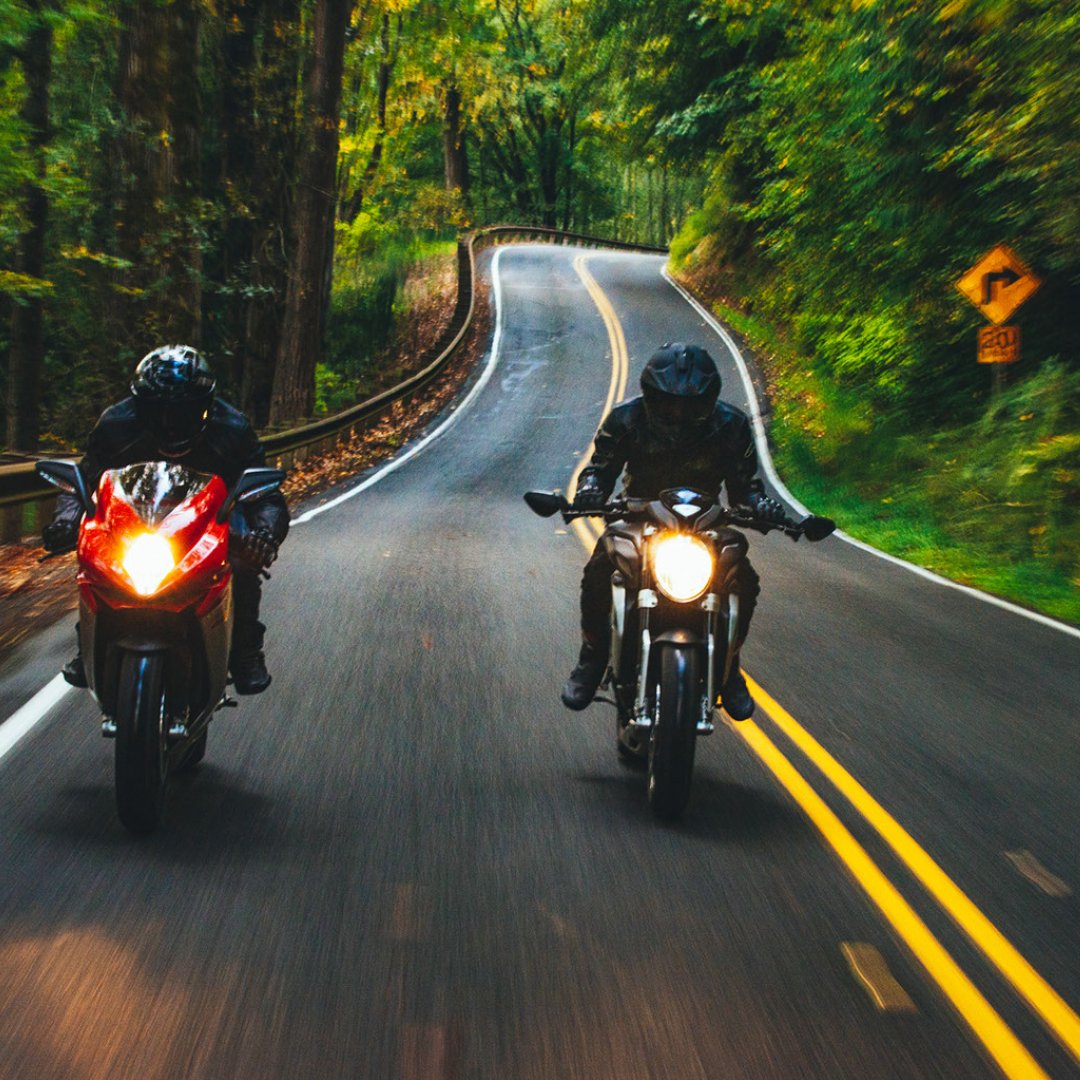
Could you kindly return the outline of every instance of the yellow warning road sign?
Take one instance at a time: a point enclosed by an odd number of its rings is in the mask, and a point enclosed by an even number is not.
[[[1005,244],[999,244],[979,260],[957,283],[957,287],[988,319],[997,324],[1003,323],[1041,286],[1041,280]]]
[[[1020,331],[1017,325],[983,327],[979,330],[978,345],[978,363],[1011,363],[1019,360],[1020,350]]]

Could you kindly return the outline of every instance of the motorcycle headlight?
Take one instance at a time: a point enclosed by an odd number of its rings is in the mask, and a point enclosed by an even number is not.
[[[155,533],[144,533],[135,537],[128,542],[121,564],[128,575],[137,593],[142,596],[150,596],[157,590],[162,581],[176,565],[171,546],[166,539]]]
[[[669,598],[678,602],[689,602],[704,594],[712,579],[714,571],[714,559],[711,550],[704,541],[693,535],[672,533],[660,537],[652,544],[652,562],[654,575],[659,589]]]

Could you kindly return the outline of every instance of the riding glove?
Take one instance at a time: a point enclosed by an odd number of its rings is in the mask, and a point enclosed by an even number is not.
[[[755,516],[767,522],[780,524],[786,520],[785,508],[779,501],[763,494],[755,492],[748,497],[748,503]]]
[[[52,522],[44,527],[42,534],[43,546],[49,553],[54,554],[62,553],[73,549],[77,543],[79,531],[79,522],[68,520],[59,520]]]
[[[266,569],[273,563],[277,556],[279,545],[268,529],[258,528],[242,534],[232,534],[230,542],[233,553],[256,569]]]
[[[607,502],[607,495],[599,485],[594,477],[584,476],[578,485],[572,507],[575,511],[598,511],[603,509]]]

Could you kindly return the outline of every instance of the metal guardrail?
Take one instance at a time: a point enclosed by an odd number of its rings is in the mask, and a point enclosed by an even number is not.
[[[430,360],[422,369],[399,384],[337,414],[286,430],[267,434],[261,438],[269,460],[279,467],[286,468],[310,455],[332,450],[337,444],[381,419],[392,407],[421,391],[441,372],[461,344],[471,326],[475,308],[475,247],[482,242],[502,242],[518,239],[543,239],[562,244],[573,244],[664,254],[668,249],[568,232],[543,226],[498,225],[477,230],[458,241],[458,288],[455,308],[450,324],[427,354]],[[56,490],[39,479],[32,460],[0,465],[0,543],[18,540],[25,531],[25,511],[28,504],[33,504],[35,521],[29,528],[38,528],[51,516]]]

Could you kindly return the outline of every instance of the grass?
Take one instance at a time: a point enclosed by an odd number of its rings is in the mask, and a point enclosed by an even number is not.
[[[777,469],[793,493],[816,512],[835,518],[845,533],[946,577],[1080,626],[1080,374],[1051,359],[1000,394],[974,422],[921,430],[904,416],[875,414],[858,394],[839,385],[810,360],[794,352],[774,326],[724,304],[713,303],[714,312],[748,341],[767,367],[773,406],[771,437]]]

